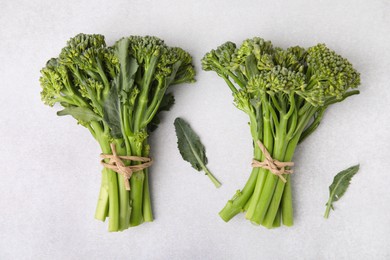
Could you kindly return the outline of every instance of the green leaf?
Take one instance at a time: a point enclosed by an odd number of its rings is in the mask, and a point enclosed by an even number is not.
[[[114,80],[108,96],[105,101],[104,104],[103,111],[104,109],[104,120],[108,125],[110,128],[110,134],[111,134],[113,138],[121,138],[122,136],[121,123],[119,100],[117,85],[117,80]]]
[[[148,130],[148,132],[152,132],[156,130],[161,121],[160,118],[160,112],[165,111],[169,111],[174,104],[175,103],[175,99],[172,93],[169,93],[165,94],[161,102],[157,112],[156,114],[151,121],[147,126]]]
[[[219,182],[211,173],[207,168],[206,165],[208,161],[205,152],[205,148],[201,142],[199,137],[191,128],[189,124],[180,118],[176,118],[174,122],[176,133],[178,140],[178,148],[183,159],[191,164],[193,168],[199,171],[203,170],[206,174],[212,181],[216,187],[220,187],[221,184]]]
[[[101,117],[96,114],[91,110],[87,108],[81,107],[68,106],[62,110],[57,112],[57,115],[60,116],[70,115],[82,123],[88,123],[92,121],[101,121],[102,119]]]
[[[329,199],[326,205],[326,211],[324,217],[327,218],[329,217],[330,209],[334,210],[333,206],[333,202],[338,201],[345,193],[348,187],[353,176],[357,173],[359,169],[359,165],[356,165],[349,168],[338,173],[334,178],[333,183],[329,186],[329,190],[330,194]]]
[[[248,78],[252,77],[258,74],[259,72],[258,68],[257,67],[257,61],[254,55],[252,54],[247,57],[245,62],[247,75]]]
[[[119,80],[118,93],[122,93],[122,91],[128,93],[133,88],[135,75],[139,67],[139,66],[135,58],[131,57],[128,50],[129,48],[130,42],[129,38],[123,38],[116,43],[115,49],[115,53],[118,58],[120,66]]]

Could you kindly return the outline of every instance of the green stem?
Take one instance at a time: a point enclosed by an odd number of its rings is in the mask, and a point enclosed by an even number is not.
[[[327,205],[326,210],[324,216],[324,218],[328,219],[330,212],[330,211],[332,208],[332,198],[330,195],[330,197],[326,205]]]
[[[222,185],[221,184],[215,177],[208,169],[206,166],[202,165],[202,168],[205,173],[210,179],[212,181],[216,188],[218,188]]]
[[[252,194],[256,184],[256,180],[259,172],[259,168],[253,168],[250,176],[242,191],[238,190],[231,200],[228,201],[224,207],[219,213],[220,217],[226,222],[227,222],[232,218],[239,213],[243,211],[245,205]]]
[[[144,74],[142,81],[142,86],[140,95],[138,99],[138,102],[136,106],[134,117],[134,132],[139,132],[141,129],[145,115],[148,102],[148,98],[150,86],[151,86],[155,69],[157,65],[157,63],[159,59],[159,55],[160,54],[156,53],[152,55],[150,62],[147,67]]]
[[[129,203],[129,191],[126,190],[125,185],[125,180],[122,175],[118,175],[118,179],[119,201],[119,231],[123,231],[129,227],[129,222],[131,213],[131,209]],[[122,146],[123,142],[123,140],[118,140],[118,138],[115,142],[116,150],[118,155],[127,155],[131,154],[130,151],[127,151],[126,147]],[[125,165],[128,164],[125,161]]]
[[[286,178],[287,182],[285,186],[282,198],[282,206],[281,204],[282,212],[282,220],[284,225],[287,226],[292,226],[294,222],[293,217],[293,209],[292,200],[291,177],[289,174]]]
[[[281,210],[280,206],[277,212],[276,216],[272,225],[272,228],[280,227],[281,225],[281,214],[282,208]]]
[[[145,176],[144,171],[138,171],[133,174],[130,180],[131,188],[130,192],[131,206],[131,211],[130,226],[137,226],[143,222],[143,198],[144,190],[143,192]],[[129,140],[132,146],[132,150],[135,156],[142,156],[143,146],[144,141],[139,141],[136,136],[135,138]],[[139,162],[135,162],[135,164],[139,164]]]
[[[247,211],[251,203],[253,196],[250,196],[250,197],[245,205],[243,209],[245,211]]]
[[[106,168],[103,168],[102,173],[102,177],[101,186],[99,194],[99,197],[95,213],[95,219],[99,220],[104,222],[107,216],[108,212],[108,208],[109,202],[108,204],[109,197],[109,193],[107,175],[108,174]]]
[[[214,64],[224,73],[218,73],[222,78],[224,74],[226,74],[234,80],[236,84],[238,84],[242,89],[246,87],[244,83],[233,73],[220,64],[219,64],[218,60],[214,58]],[[234,93],[238,90],[234,88],[235,90],[236,91],[232,90]],[[225,76],[224,78],[226,78]],[[229,86],[230,88],[230,85]]]
[[[145,176],[142,170],[139,172],[133,173],[133,174],[130,180],[131,184],[130,196],[131,200],[131,209],[132,207],[130,222],[130,226],[136,226],[142,223],[143,219],[143,210],[142,206],[143,202],[143,187]]]
[[[158,80],[158,84],[157,86],[152,100],[148,106],[145,116],[146,121],[146,125],[152,120],[155,113],[154,111],[157,111],[160,104],[164,96],[166,90],[166,86],[163,86],[163,80]]]
[[[145,169],[144,171],[145,177],[144,186],[143,191],[144,189],[143,202],[143,213],[144,221],[149,222],[153,221],[153,214],[151,204],[149,184],[149,173],[148,169]]]
[[[157,93],[155,97],[157,97],[156,99],[157,103],[155,104],[153,108],[151,104],[146,113],[145,119],[141,126],[141,128],[145,128],[153,119],[159,110],[160,105],[164,97],[164,95],[168,86],[165,87]],[[151,102],[153,103],[153,101]]]

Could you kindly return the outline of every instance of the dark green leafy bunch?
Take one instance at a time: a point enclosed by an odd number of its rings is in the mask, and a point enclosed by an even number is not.
[[[209,52],[202,58],[202,68],[207,71],[215,71],[227,84],[233,93],[235,106],[249,115],[251,132],[255,144],[258,139],[263,143],[274,158],[280,161],[291,161],[296,145],[314,131],[318,126],[326,109],[330,105],[343,100],[347,97],[359,93],[355,88],[360,84],[360,76],[349,61],[332,51],[322,43],[307,49],[297,46],[286,49],[275,47],[268,41],[257,37],[246,40],[238,48],[233,42],[228,42]],[[254,223],[263,225],[270,228],[279,226],[282,218],[285,225],[292,225],[291,185],[288,175],[286,185],[276,176],[263,169],[254,168],[246,186],[234,196],[219,214],[226,222],[241,211],[247,211],[246,217]],[[253,157],[258,160],[265,159],[256,145]]]
[[[194,82],[195,73],[191,56],[181,48],[167,46],[164,41],[156,37],[148,36],[143,37],[133,36],[122,38],[112,46],[107,46],[103,35],[95,35],[79,34],[70,39],[57,58],[50,59],[42,70],[40,81],[42,88],[41,96],[44,103],[50,106],[59,103],[64,109],[58,112],[58,115],[71,115],[82,125],[88,129],[99,143],[103,153],[111,154],[110,142],[116,144],[117,151],[121,155],[149,156],[149,147],[147,140],[149,133],[156,128],[159,122],[158,115],[160,111],[168,110],[174,102],[173,95],[167,90],[170,86],[183,83]],[[123,230],[130,226],[134,226],[146,221],[153,221],[150,202],[147,169],[133,174],[130,180],[131,192],[124,190],[124,180],[116,173],[108,169],[104,169],[99,201],[95,217],[103,221],[108,214],[110,220],[109,231]]]

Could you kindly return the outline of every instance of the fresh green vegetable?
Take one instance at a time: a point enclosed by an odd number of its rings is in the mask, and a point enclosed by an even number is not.
[[[352,95],[360,93],[355,89],[360,83],[360,75],[347,60],[328,48],[323,43],[306,49],[298,46],[285,49],[274,47],[270,41],[266,41],[260,38],[252,38],[244,41],[240,47],[231,42],[227,42],[204,56],[202,60],[202,69],[215,71],[227,84],[233,94],[236,107],[249,115],[251,133],[254,145],[254,160],[263,161],[264,157],[256,143],[258,139],[263,143],[274,159],[287,162],[292,160],[296,146],[317,128],[326,109],[332,104],[339,102]],[[282,218],[283,224],[289,226],[293,225],[293,212],[290,176],[282,176],[288,180],[286,184],[276,176],[263,168],[254,168],[244,188],[233,196],[219,214],[224,221],[228,221],[242,211],[246,211],[246,218],[252,222],[270,228],[279,226]]]
[[[50,106],[59,103],[64,109],[57,115],[71,115],[77,120],[79,124],[87,128],[99,144],[104,154],[112,154],[110,143],[115,143],[118,155],[128,155],[148,157],[150,148],[147,139],[151,130],[155,129],[159,122],[158,113],[163,110],[168,110],[173,103],[173,97],[167,90],[169,86],[189,82],[193,82],[195,73],[190,55],[182,49],[169,47],[159,38],[148,36],[144,37],[134,36],[122,38],[111,47],[106,46],[104,36],[80,34],[70,39],[57,58],[50,59],[42,70],[40,80],[42,88],[41,96],[44,103]],[[109,216],[109,231],[120,231],[153,219],[149,190],[148,170],[135,172],[130,179],[130,191],[126,190],[122,176],[111,170],[104,168],[102,176],[102,183],[95,218],[103,221]]]
[[[350,184],[350,182],[353,176],[357,173],[359,169],[359,165],[355,165],[338,173],[334,178],[332,183],[329,187],[329,193],[330,193],[328,202],[326,204],[326,210],[324,216],[324,217],[328,219],[331,208],[334,211],[333,202],[337,201],[344,195],[348,188]]]
[[[206,166],[208,162],[205,151],[205,147],[201,142],[199,137],[193,130],[187,122],[180,118],[176,118],[174,122],[176,133],[178,140],[178,148],[183,159],[191,164],[193,168],[199,171],[203,170],[217,188],[221,187],[221,184],[213,175]]]

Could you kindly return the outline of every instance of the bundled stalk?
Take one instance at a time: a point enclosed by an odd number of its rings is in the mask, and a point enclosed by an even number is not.
[[[202,60],[203,69],[215,71],[220,77],[224,79],[233,94],[236,107],[249,115],[251,133],[254,146],[254,168],[244,188],[233,196],[219,214],[224,221],[228,221],[240,212],[246,211],[246,218],[253,223],[270,228],[280,226],[282,220],[284,225],[289,226],[293,225],[292,189],[290,177],[291,169],[282,162],[291,162],[297,145],[317,128],[326,109],[332,104],[339,102],[352,95],[360,93],[355,89],[360,83],[360,75],[347,60],[321,44],[305,49],[297,46],[285,49],[274,47],[270,41],[266,41],[260,38],[247,39],[239,48],[232,42],[226,43],[206,54]]]
[[[148,136],[159,124],[159,111],[168,110],[174,102],[173,94],[166,92],[170,86],[193,81],[195,73],[192,63],[192,57],[182,49],[169,47],[160,39],[148,36],[144,37],[134,36],[123,38],[110,47],[106,46],[104,36],[79,34],[68,41],[67,46],[63,48],[58,58],[51,58],[41,72],[42,100],[49,106],[59,103],[64,109],[58,112],[58,115],[71,115],[83,126],[89,130],[101,147],[103,168],[101,186],[95,218],[104,221],[109,216],[109,231],[120,231],[153,219],[149,188],[149,177],[148,168],[152,162],[149,158],[150,148],[148,142]]]

